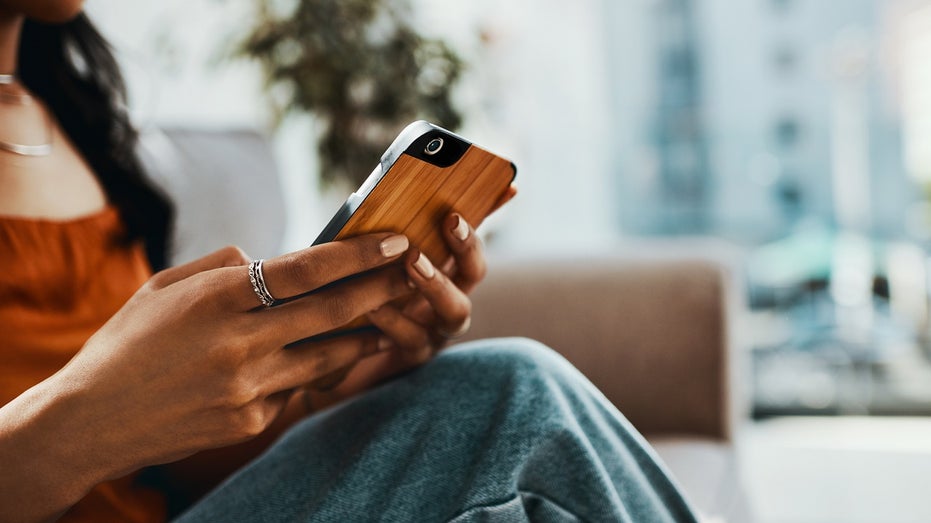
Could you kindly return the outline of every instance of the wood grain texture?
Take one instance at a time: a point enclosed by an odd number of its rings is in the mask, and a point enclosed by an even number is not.
[[[458,212],[476,229],[488,215],[497,201],[505,192],[514,178],[514,170],[510,162],[472,144],[454,166],[443,168],[435,166],[403,153],[334,239],[339,240],[367,233],[388,231],[406,234],[412,245],[417,247],[438,267],[451,256],[441,232],[444,218],[452,211]]]

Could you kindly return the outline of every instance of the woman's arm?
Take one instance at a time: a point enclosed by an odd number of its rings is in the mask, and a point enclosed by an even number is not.
[[[105,453],[100,452],[92,431],[85,429],[90,420],[82,419],[79,393],[62,384],[54,376],[27,391],[0,409],[0,462],[2,468],[0,482],[0,521],[41,521],[54,519],[86,495],[90,488],[114,474],[113,464]]]
[[[261,454],[285,432],[308,414],[302,395],[296,392],[291,397],[283,412],[263,433],[251,440],[228,447],[206,450],[181,460],[156,467],[152,478],[155,486],[169,496],[171,508],[178,509],[189,506],[208,493],[229,476]]]
[[[95,485],[148,466],[175,461],[200,451],[241,443],[262,434],[279,417],[295,388],[377,351],[376,343],[359,338],[330,340],[307,346],[293,346],[294,342],[331,330],[393,299],[412,293],[402,268],[385,265],[399,258],[408,248],[406,237],[388,234],[374,234],[310,248],[266,261],[264,273],[269,290],[278,298],[302,297],[273,308],[263,308],[250,282],[244,256],[237,249],[225,249],[200,260],[156,274],[86,344],[62,370],[0,409],[0,520],[31,521],[51,518],[67,509]],[[357,273],[350,281],[332,283]]]

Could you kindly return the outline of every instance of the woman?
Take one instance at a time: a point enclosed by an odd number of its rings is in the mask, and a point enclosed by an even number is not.
[[[689,508],[637,434],[585,379],[554,353],[526,340],[482,341],[448,351],[426,363],[445,339],[469,327],[469,292],[485,274],[481,246],[469,224],[452,213],[443,231],[456,260],[451,271],[438,270],[402,236],[386,232],[306,249],[257,264],[233,247],[151,275],[165,265],[171,207],[146,184],[134,153],[135,135],[123,108],[123,85],[109,50],[81,12],[81,0],[0,0],[0,375],[0,521],[161,521],[181,511],[180,521],[508,520],[693,521]],[[314,343],[298,341],[339,326],[364,313],[380,331]],[[310,293],[276,308],[262,306],[269,294],[278,300]],[[413,294],[413,305],[398,310],[388,301]],[[343,381],[327,393],[319,388]]]

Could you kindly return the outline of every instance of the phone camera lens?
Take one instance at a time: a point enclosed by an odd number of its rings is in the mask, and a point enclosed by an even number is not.
[[[428,155],[434,155],[439,152],[443,148],[444,140],[438,137],[431,140],[425,147],[424,152]]]

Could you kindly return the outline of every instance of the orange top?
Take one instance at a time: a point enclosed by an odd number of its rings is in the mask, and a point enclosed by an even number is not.
[[[100,212],[75,220],[60,221],[0,216],[0,405],[4,405],[25,391],[53,374],[71,359],[91,335],[117,311],[151,274],[141,244],[128,246],[118,241],[122,228],[117,209],[109,207]],[[128,521],[137,522],[164,521],[166,516],[165,500],[159,491],[135,484],[135,475],[99,485],[63,517],[61,521]]]

